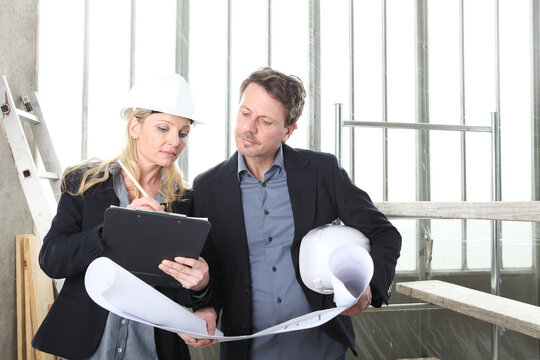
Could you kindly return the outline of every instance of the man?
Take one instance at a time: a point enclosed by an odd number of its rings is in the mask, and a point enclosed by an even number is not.
[[[299,272],[299,249],[302,238],[312,229],[330,223],[339,218],[345,225],[358,229],[370,239],[374,273],[371,283],[361,296],[357,304],[341,315],[358,316],[371,304],[378,307],[387,302],[401,246],[401,236],[381,212],[377,210],[366,193],[354,186],[333,155],[291,148],[285,144],[294,131],[304,106],[305,92],[301,81],[293,76],[287,76],[270,68],[263,68],[250,75],[243,83],[235,133],[237,152],[229,159],[200,175],[194,180],[194,215],[208,217],[212,227],[202,255],[210,265],[212,284],[212,307],[203,308],[195,312],[210,324],[214,324],[218,312],[222,311],[221,326],[223,333],[229,336],[251,334],[308,312],[334,307],[332,295],[324,295],[311,291],[302,283]],[[221,359],[343,359],[347,348],[354,350],[354,333],[350,316],[338,316],[320,327],[248,340],[221,343]],[[186,341],[196,347],[205,347],[216,343],[182,336]],[[213,331],[215,325],[209,325],[209,330]]]

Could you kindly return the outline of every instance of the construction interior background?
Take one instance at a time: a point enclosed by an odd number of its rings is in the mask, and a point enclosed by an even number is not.
[[[335,153],[356,183],[389,215],[405,238],[395,283],[435,279],[508,298],[533,307],[527,309],[532,324],[506,317],[502,310],[489,315],[490,320],[480,320],[460,309],[451,310],[425,302],[438,302],[435,297],[406,296],[407,288],[394,289],[390,306],[372,310],[354,319],[359,358],[374,359],[432,358],[447,359],[540,359],[540,320],[537,316],[540,303],[540,233],[538,227],[540,187],[540,0],[455,0],[446,2],[423,0],[336,1],[232,0],[194,1],[185,0],[112,2],[83,0],[0,0],[0,75],[5,75],[17,105],[22,108],[19,98],[37,89],[61,164],[65,167],[93,156],[108,158],[117,152],[124,124],[117,118],[122,96],[136,79],[163,71],[176,71],[188,79],[193,90],[199,117],[209,125],[195,128],[180,162],[188,181],[235,150],[230,131],[234,124],[240,81],[253,70],[266,65],[302,77],[308,91],[308,102],[290,145]],[[36,232],[6,138],[0,137],[0,324],[0,359],[17,359],[16,276],[15,236]],[[218,347],[192,353],[195,359],[217,359]],[[492,300],[471,296],[468,307],[482,305]],[[445,206],[419,207],[417,202],[445,202]],[[532,333],[505,327],[516,323]],[[504,200],[503,208],[491,202]],[[35,142],[28,130],[30,147]],[[408,202],[397,207],[391,202]]]

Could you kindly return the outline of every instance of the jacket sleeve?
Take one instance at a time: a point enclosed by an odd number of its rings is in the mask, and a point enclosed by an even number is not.
[[[397,230],[375,206],[367,193],[354,185],[344,169],[338,166],[336,158],[332,156],[335,178],[335,193],[339,217],[344,224],[358,229],[370,239],[371,247],[370,254],[374,264],[374,273],[371,281],[372,303],[373,307],[380,307],[384,301],[387,305],[391,291],[391,287],[395,274],[396,263],[400,255],[401,243],[401,236]]]
[[[206,305],[211,294],[211,278],[210,281],[206,288],[205,288],[199,292],[195,292],[191,290],[183,288],[175,290],[167,295],[176,302],[187,307],[195,307],[197,306],[202,307]],[[193,216],[193,191],[190,189],[184,189],[181,200],[173,202],[171,205],[172,212],[189,216]],[[164,288],[158,288],[162,293],[166,293]]]
[[[51,278],[64,278],[76,275],[84,272],[89,264],[103,252],[104,248],[100,236],[103,224],[103,214],[101,214],[101,222],[93,226],[83,230],[83,221],[82,216],[84,200],[80,197],[76,197],[64,192],[61,197],[58,206],[57,213],[53,220],[49,231],[43,240],[43,244],[39,256],[39,263],[44,272]]]

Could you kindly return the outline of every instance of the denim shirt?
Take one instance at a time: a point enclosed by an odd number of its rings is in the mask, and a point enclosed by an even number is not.
[[[113,313],[109,313],[100,344],[96,351],[88,360],[112,359],[116,360],[147,359],[158,359],[155,345],[154,328],[151,326],[123,318]],[[130,204],[129,197],[120,168],[112,165],[109,171],[113,177],[114,190],[119,200],[119,206],[124,207]],[[161,203],[165,199],[158,193],[155,200]]]

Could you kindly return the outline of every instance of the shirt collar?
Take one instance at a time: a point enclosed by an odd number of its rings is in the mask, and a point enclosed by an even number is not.
[[[123,178],[120,167],[116,165],[111,165],[108,169],[113,178],[113,185],[115,193],[119,200],[121,207],[125,207],[130,204],[129,199],[129,195],[125,186],[124,178]],[[162,194],[158,192],[158,193],[154,199],[160,203],[164,203],[166,199]],[[176,185],[176,190],[178,190],[178,185]]]
[[[284,172],[285,170],[283,151],[283,147],[281,144],[277,152],[276,157],[270,169],[275,168],[273,167],[278,167],[280,171]],[[245,162],[243,155],[239,152],[237,153],[238,159],[238,168],[237,173],[239,182],[241,180],[240,176],[242,172],[245,172],[250,173]]]

